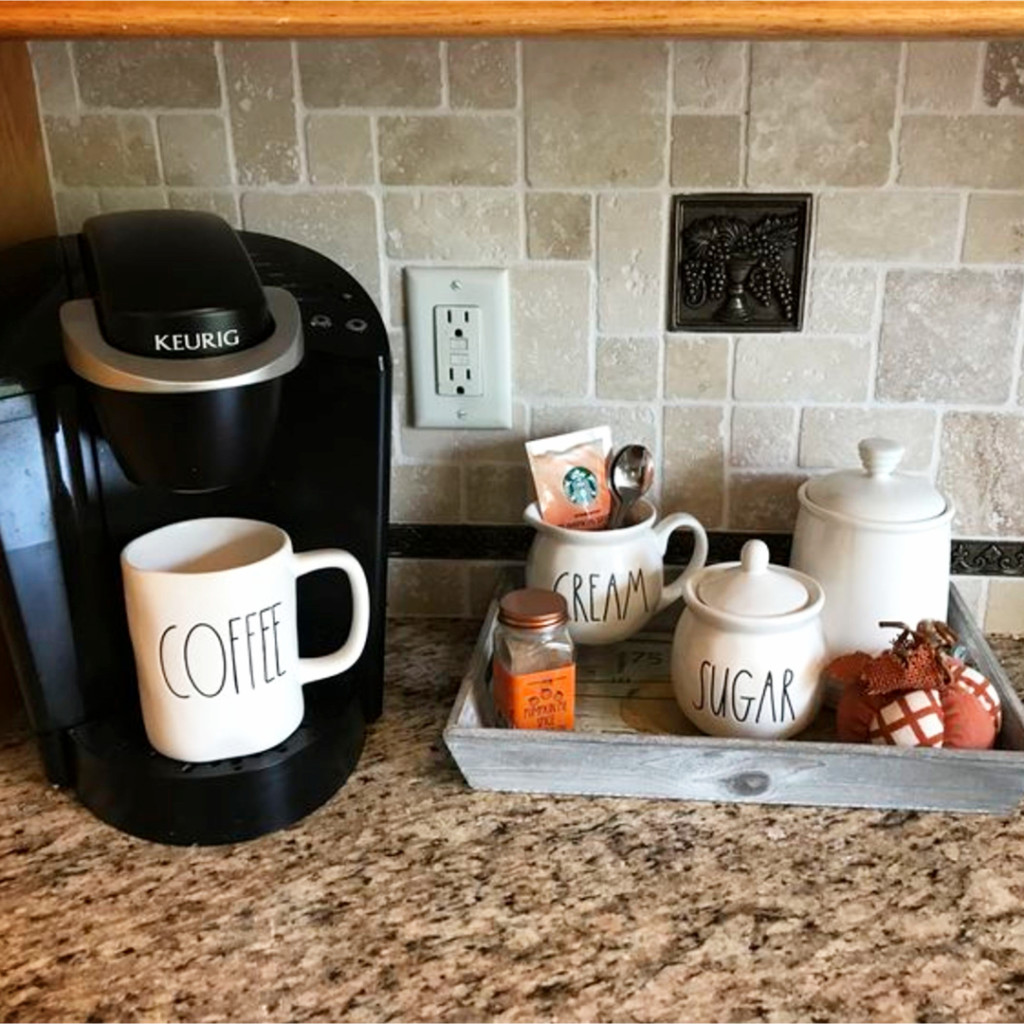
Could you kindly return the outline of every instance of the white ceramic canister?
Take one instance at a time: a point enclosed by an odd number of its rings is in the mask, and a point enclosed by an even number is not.
[[[671,670],[675,696],[683,713],[702,731],[717,736],[783,740],[811,724],[820,707],[822,691],[820,677],[827,653],[821,619],[824,597],[816,580],[789,568],[770,565],[768,547],[760,540],[750,540],[742,548],[741,561],[708,567],[684,580],[683,591],[686,606],[674,633]]]
[[[896,441],[869,437],[858,444],[863,469],[841,471],[806,481],[798,490],[799,508],[789,565],[819,580],[828,599],[823,618],[830,654],[837,655],[859,650],[874,654],[888,647],[894,636],[893,630],[879,628],[879,621],[899,621],[914,625],[922,619],[947,619],[953,505],[925,478],[895,472],[905,450]]]
[[[682,596],[683,578],[705,565],[708,539],[699,521],[687,513],[671,513],[658,522],[655,507],[643,499],[636,505],[636,520],[632,525],[611,530],[583,530],[558,527],[543,521],[535,501],[524,512],[524,520],[537,531],[528,555],[526,567],[526,585],[561,593],[569,608],[569,630],[575,642],[586,644],[607,644],[623,640],[641,629],[654,615]],[[663,559],[671,534],[678,529],[691,530],[694,536],[694,553],[683,576],[664,586]]]

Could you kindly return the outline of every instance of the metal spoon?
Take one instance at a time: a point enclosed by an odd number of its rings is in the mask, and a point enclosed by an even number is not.
[[[651,453],[644,445],[635,444],[625,446],[616,453],[612,462],[609,475],[611,489],[617,500],[609,522],[609,529],[615,529],[621,526],[633,504],[648,491],[653,481],[654,461]]]

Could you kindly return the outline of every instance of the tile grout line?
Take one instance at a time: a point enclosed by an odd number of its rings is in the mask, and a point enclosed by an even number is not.
[[[667,445],[665,427],[664,383],[667,348],[663,340],[668,320],[670,279],[677,272],[670,260],[672,245],[672,186],[671,157],[673,140],[676,44],[670,41],[667,46],[666,97],[665,122],[665,143],[663,151],[663,177],[665,193],[662,200],[662,232],[659,262],[666,275],[661,284],[659,338],[657,350],[656,402],[659,408],[654,418],[655,462],[659,478],[659,493],[663,500],[664,488],[666,483]]]
[[[733,419],[737,405],[736,391],[737,363],[740,339],[730,333],[727,337],[727,383],[726,396],[722,403],[721,431],[723,440],[722,505],[721,519],[724,526],[730,525],[733,517],[732,503],[733,465],[732,461]],[[741,182],[744,189],[749,191],[750,149],[750,128],[753,84],[752,61],[752,45],[748,40],[743,47],[741,66],[742,70],[741,149]],[[812,211],[814,207],[814,199],[812,195]]]
[[[902,135],[902,118],[904,107],[908,59],[909,54],[907,42],[903,41],[900,46],[895,87],[892,127],[890,133],[890,147],[891,145],[889,175],[884,187],[888,189],[896,185],[899,181],[901,169],[900,158],[900,146]]]
[[[215,56],[222,99],[220,113],[224,124],[231,193],[239,224],[242,224],[241,191],[234,141],[234,133],[231,115],[230,94],[227,72],[227,64],[223,41],[218,39],[215,43]]]
[[[293,38],[289,44],[289,55],[292,85],[293,117],[296,136],[296,150],[298,161],[297,171],[301,182],[305,188],[312,182],[309,169],[307,129],[308,123],[308,113],[302,88],[299,64],[298,41]]]
[[[527,260],[529,256],[529,234],[527,214],[527,202],[528,194],[526,160],[525,106],[523,72],[523,50],[521,41],[517,40],[514,43],[514,65],[516,81],[516,104],[515,108],[517,157],[517,187],[519,194],[519,243],[520,259]]]
[[[989,108],[984,102],[984,73],[989,42],[982,39],[976,45],[974,76],[972,86],[972,95],[969,110],[973,112],[991,112],[995,108]]]
[[[449,55],[449,41],[441,38],[438,42],[440,80],[440,93],[438,109],[446,112],[451,112],[450,97],[450,74],[448,61]]]

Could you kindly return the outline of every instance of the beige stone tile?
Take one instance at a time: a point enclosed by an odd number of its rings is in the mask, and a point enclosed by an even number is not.
[[[791,532],[794,527],[798,510],[797,490],[807,477],[795,474],[733,473],[729,479],[729,528],[734,530]]]
[[[984,625],[989,582],[986,577],[973,577],[958,575],[953,578],[953,584],[966,604],[974,622],[988,631]]]
[[[610,426],[614,450],[628,444],[642,444],[653,452],[657,452],[656,410],[650,405],[603,405],[598,403],[560,406],[537,405],[533,407],[531,437],[544,437],[606,424]]]
[[[520,253],[520,204],[517,196],[511,192],[462,189],[443,192],[386,192],[384,198],[384,217],[388,256],[407,260],[434,259],[482,264],[502,265],[517,259]]]
[[[466,521],[472,523],[517,524],[521,522],[523,510],[533,497],[528,468],[523,464],[490,465],[486,464],[469,464],[463,469],[466,493]]]
[[[737,41],[703,40],[674,41],[673,48],[673,86],[674,106],[678,109],[696,109],[725,112],[742,112],[745,99],[744,78],[744,43]]]
[[[973,103],[982,45],[975,41],[944,40],[908,43],[904,97],[904,108],[911,110],[955,112],[969,110]]]
[[[536,259],[589,259],[592,253],[591,238],[592,196],[585,194],[530,191],[526,196],[527,240],[529,257]]]
[[[462,617],[467,614],[467,568],[465,563],[451,560],[392,559],[388,563],[387,613],[391,616],[415,616]]]
[[[725,399],[729,393],[729,363],[730,347],[728,337],[717,336],[668,336],[665,341],[665,358],[664,391],[666,398],[701,399]]]
[[[515,118],[503,115],[419,115],[395,117],[379,117],[378,122],[381,179],[385,184],[451,186],[494,186],[515,184],[517,177],[517,134]]]
[[[228,161],[227,140],[224,122],[219,114],[164,114],[157,117],[157,130],[160,143],[164,180],[166,184],[174,186],[205,186],[229,184],[231,179]]]
[[[891,438],[904,445],[905,451],[900,470],[921,472],[930,469],[935,435],[938,424],[937,414],[932,410],[908,408],[876,407],[866,409],[850,408],[810,407],[803,410],[801,426],[798,462],[800,466],[822,468],[844,468],[860,466],[857,444],[861,439],[874,436]]]
[[[885,193],[873,191],[829,194],[820,197],[817,210],[818,222],[815,254],[822,260],[844,259],[889,260],[924,262],[947,262],[954,259],[959,219],[959,196],[952,193]]]
[[[460,470],[457,465],[392,465],[391,474],[390,521],[396,523],[458,523],[461,519],[461,495]]]
[[[44,113],[51,114],[74,113],[77,106],[69,46],[65,41],[33,41],[30,45],[30,52],[37,89],[40,110]]]
[[[888,181],[891,159],[890,133],[893,129],[900,44],[892,42],[818,42],[760,42],[752,44],[747,180],[750,185],[788,187],[816,185],[879,186]]]
[[[716,406],[697,406],[693,407],[665,407],[664,412],[663,440],[662,512],[686,511],[697,517],[707,529],[723,526],[725,443],[724,409]]]
[[[591,277],[588,267],[566,265],[553,267],[529,266],[513,267],[511,271],[513,362],[513,394],[529,396],[583,396],[589,391],[589,352],[591,293]]]
[[[964,262],[1024,262],[1024,197],[1018,195],[974,194],[969,197],[963,255]]]
[[[125,108],[171,107],[188,108],[209,108],[221,105],[221,92],[213,41],[204,39],[93,39],[72,42],[80,97],[84,105]]]
[[[281,236],[308,246],[333,260],[351,273],[377,302],[380,294],[379,267],[375,209],[372,198],[364,192],[339,190],[303,194],[297,193],[249,192],[242,196],[243,225],[248,229]]]
[[[867,339],[801,336],[782,337],[749,335],[737,340],[734,395],[737,400],[754,402],[791,401],[862,401],[867,399],[871,349]]]
[[[671,185],[678,187],[703,188],[731,188],[740,184],[741,177],[740,158],[740,142],[743,122],[739,116],[678,115],[672,118],[671,169]]]
[[[943,416],[939,486],[957,509],[953,525],[954,536],[1024,537],[1024,461],[1019,457],[1024,448],[1024,417],[1006,413],[948,412]]]
[[[877,273],[874,268],[820,263],[813,267],[808,293],[809,297],[806,330],[816,334],[865,334],[872,328],[877,290]]]
[[[469,615],[475,618],[483,618],[486,614],[499,583],[505,572],[519,568],[515,563],[483,562],[468,563],[469,585]]]
[[[162,188],[100,188],[97,193],[101,212],[115,212],[157,208],[166,208],[168,204],[165,192]]]
[[[1017,314],[1024,278],[1021,272],[969,270],[927,271],[890,271],[887,276],[879,349],[876,394],[881,401],[969,403],[1002,403],[1009,397],[1018,322]]]
[[[469,39],[452,39],[447,45],[448,55],[449,98],[452,108],[505,109],[515,107],[517,103],[517,75],[515,41],[510,39]]]
[[[657,193],[606,193],[598,199],[597,249],[599,330],[605,334],[652,333],[663,329],[663,269],[665,262],[663,222],[665,214],[665,199]]]
[[[354,40],[315,39],[298,42],[298,57],[303,99],[308,107],[434,107],[440,103],[441,91],[439,44],[435,39],[370,39]]]
[[[98,114],[72,118],[50,115],[44,120],[49,149],[52,174],[55,184],[70,186],[140,186],[157,184],[159,179],[152,126],[146,117],[135,114]]]
[[[796,439],[797,412],[795,408],[779,406],[750,406],[738,405],[733,408],[731,424],[730,465],[738,467],[749,468],[764,468],[792,464]]]
[[[1024,107],[1024,42],[1017,40],[995,40],[987,43],[983,70],[982,89],[984,102],[991,107]]]
[[[527,180],[533,186],[645,186],[659,184],[664,178],[665,103],[669,55],[664,42],[651,40],[527,40],[523,45]]]
[[[596,361],[596,391],[598,398],[640,401],[657,399],[659,362],[661,358],[660,340],[656,338],[601,338],[597,340]]]
[[[223,43],[225,73],[229,100],[231,128],[238,181],[243,185],[288,184],[299,180],[300,158],[296,119],[291,47],[289,42],[278,40],[234,40]]]
[[[91,189],[78,189],[74,190],[56,190],[54,196],[57,224],[57,229],[61,234],[78,232],[86,219],[100,212],[99,200],[95,191]]]
[[[310,179],[314,184],[336,184],[355,185],[372,183],[374,179],[374,166],[370,118],[364,115],[352,115],[329,113],[310,114],[306,120],[307,161]]]
[[[1024,184],[1024,118],[1002,115],[981,115],[947,116],[922,114],[903,116],[900,138],[899,182],[906,185],[988,188],[1021,188]]]
[[[224,219],[234,227],[241,227],[241,220],[236,196],[232,192],[225,190],[214,190],[198,189],[185,191],[170,190],[168,195],[169,205],[171,209],[197,210],[216,214]]]
[[[988,587],[987,606],[984,621],[985,632],[1001,634],[1024,635],[1024,579],[1004,579],[996,578],[989,581]]]

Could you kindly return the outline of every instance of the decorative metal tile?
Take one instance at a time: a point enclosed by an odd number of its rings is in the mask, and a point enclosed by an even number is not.
[[[965,540],[954,540],[952,547],[951,569],[954,574],[993,576],[1024,576],[1024,542],[1019,541]]]
[[[812,197],[808,194],[686,194],[673,197],[673,221],[669,275],[671,287],[668,329],[730,333],[799,331],[803,325]]]

